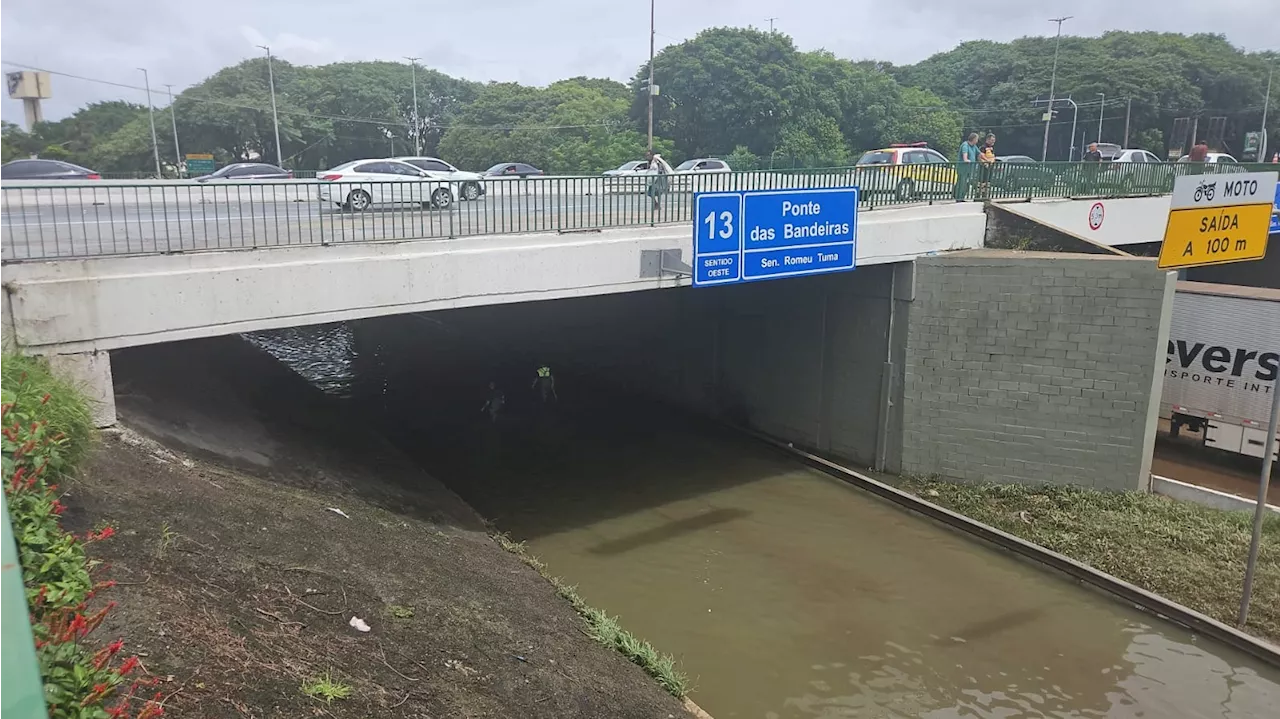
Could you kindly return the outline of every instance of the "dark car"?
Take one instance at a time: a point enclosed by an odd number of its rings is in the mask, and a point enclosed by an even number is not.
[[[38,159],[23,159],[9,162],[0,167],[0,178],[8,180],[22,180],[26,179],[37,180],[101,180],[100,174],[95,171],[63,161]]]
[[[1003,190],[1016,191],[1027,189],[1047,189],[1053,186],[1056,180],[1056,175],[1053,169],[1025,155],[996,156],[996,164],[992,171],[992,185]]]
[[[292,172],[273,165],[262,163],[235,163],[221,168],[213,173],[195,178],[197,182],[218,181],[222,180],[231,181],[241,181],[275,179],[289,179],[293,177]]]
[[[524,163],[500,163],[490,168],[482,174],[491,177],[519,177],[542,176],[546,174],[543,171],[531,165]]]

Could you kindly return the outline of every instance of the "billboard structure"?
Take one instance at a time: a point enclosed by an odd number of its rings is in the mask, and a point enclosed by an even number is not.
[[[6,74],[8,95],[12,99],[19,99],[23,101],[26,129],[30,131],[35,123],[44,121],[40,101],[51,97],[51,90],[50,73],[41,71],[19,71]]]

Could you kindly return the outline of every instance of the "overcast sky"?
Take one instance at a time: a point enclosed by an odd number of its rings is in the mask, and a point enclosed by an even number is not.
[[[222,67],[261,53],[254,45],[271,45],[275,54],[295,64],[321,64],[344,60],[398,59],[418,55],[424,65],[467,79],[543,84],[578,74],[628,80],[648,54],[648,0],[377,0],[373,2],[322,0],[4,0],[0,8],[1,59],[113,82],[141,85],[140,66],[149,69],[153,91],[173,83],[175,91],[196,83]],[[824,48],[849,59],[882,59],[901,64],[916,61],[970,39],[1006,40],[1053,31],[1048,16],[1075,15],[1064,27],[1070,34],[1095,35],[1110,29],[1224,33],[1233,44],[1248,50],[1278,49],[1276,0],[1216,0],[1208,4],[1186,0],[789,0],[657,0],[658,47],[682,41],[711,26],[768,26],[769,17],[804,50]],[[45,103],[46,119],[59,119],[87,102],[116,99],[146,102],[143,93],[55,75],[52,80],[54,98]],[[22,124],[21,103],[4,98],[3,118]]]

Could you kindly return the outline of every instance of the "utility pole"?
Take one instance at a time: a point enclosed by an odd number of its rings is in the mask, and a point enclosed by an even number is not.
[[[148,71],[144,68],[136,68],[144,74],[144,81],[146,92],[148,107],[151,133],[153,145],[153,153],[155,164],[157,179],[162,179],[162,174],[160,161],[158,151],[158,143],[154,118],[154,111],[149,83],[149,76]]]
[[[282,167],[282,152],[280,140],[277,109],[274,82],[271,52],[269,46],[259,45],[258,47],[266,52],[269,76],[269,83],[272,109],[274,133],[275,138],[277,166]]]
[[[1130,123],[1132,104],[1132,98],[1130,97],[1127,102],[1127,106],[1125,120],[1125,127],[1122,148],[1128,148],[1129,141]]]
[[[647,149],[651,154],[653,150],[653,113],[654,79],[655,31],[655,0],[650,0],[651,9],[649,66],[648,71],[648,118]]]
[[[780,18],[777,17],[770,17],[765,19],[769,22],[769,32],[772,34],[774,31],[774,21]]]
[[[1105,113],[1106,97],[1105,93],[1098,93],[1101,99],[1100,104],[1097,139],[1097,142],[1102,143],[1102,136],[1103,124]]]
[[[413,87],[413,114],[414,124],[413,128],[414,146],[415,155],[421,155],[419,132],[420,134],[420,123],[418,107],[418,101],[416,81],[416,63],[419,57],[407,57],[403,58],[411,61],[411,71]]]
[[[1269,71],[1268,76],[1267,88],[1264,98],[1264,106],[1262,114],[1260,146],[1257,162],[1266,162],[1267,140],[1266,122],[1269,106],[1269,98],[1275,66],[1273,64]]]
[[[1070,141],[1069,145],[1068,162],[1072,161],[1075,149],[1074,142],[1074,134],[1076,130],[1078,118],[1078,104],[1069,96],[1063,100],[1070,103],[1073,107],[1073,119],[1071,131],[1069,137]]]
[[[182,157],[180,150],[176,121],[176,114],[174,100],[172,91],[173,84],[166,84],[170,103],[171,118],[175,151],[175,170],[181,178],[182,172]]]
[[[1049,99],[1046,115],[1042,151],[1042,162],[1047,160],[1047,151],[1051,120],[1053,115],[1054,95],[1056,84],[1056,73],[1061,35],[1062,24],[1074,16],[1065,16],[1048,20],[1057,23],[1057,35],[1055,41],[1055,45],[1051,77],[1051,83]]]

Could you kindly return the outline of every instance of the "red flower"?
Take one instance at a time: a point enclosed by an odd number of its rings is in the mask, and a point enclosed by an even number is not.
[[[48,402],[51,398],[51,394],[49,393],[45,393],[41,401],[41,404],[44,404]]]
[[[55,499],[51,503],[51,508],[54,514],[61,515],[65,511],[66,507],[59,500]]]
[[[137,656],[129,656],[122,664],[119,670],[120,675],[126,675],[135,669],[136,669],[140,661]]]

